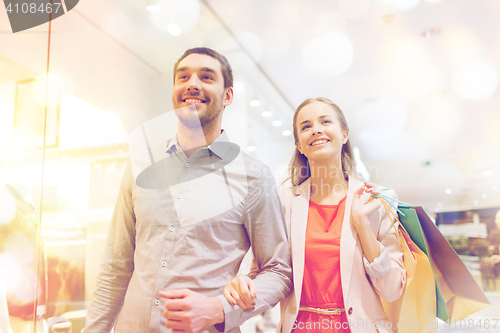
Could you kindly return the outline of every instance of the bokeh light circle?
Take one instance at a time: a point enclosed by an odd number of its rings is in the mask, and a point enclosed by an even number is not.
[[[480,100],[488,98],[496,91],[498,84],[498,74],[495,68],[489,63],[481,61],[473,61],[459,68],[455,73],[453,79],[453,86],[457,94],[462,98]]]
[[[152,22],[155,27],[160,30],[169,32],[169,26],[172,27],[171,24],[177,25],[181,32],[186,32],[192,29],[198,21],[200,13],[200,6],[197,0],[167,0],[157,3],[158,10],[150,12]]]
[[[346,72],[351,66],[353,59],[353,47],[351,42],[347,36],[341,33],[333,32],[313,39],[304,46],[302,54],[303,61],[306,67],[312,71],[334,76],[339,76]]]

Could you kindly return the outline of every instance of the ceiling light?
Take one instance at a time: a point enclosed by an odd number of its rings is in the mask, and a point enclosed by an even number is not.
[[[493,175],[493,171],[491,170],[485,170],[487,171],[483,171],[483,175],[488,176],[489,175]]]
[[[493,187],[493,190],[497,190],[498,188],[495,184]]]
[[[498,74],[495,68],[490,63],[479,61],[472,62],[458,69],[453,76],[453,86],[458,95],[463,98],[468,99],[482,100],[487,98],[494,94],[497,88],[498,82]]]
[[[486,199],[487,198],[487,194],[482,194],[482,198]]]
[[[439,207],[442,207],[443,204],[440,202],[436,205]]]
[[[382,16],[382,19],[387,23],[391,23],[394,19],[395,15],[393,14],[389,14]]]
[[[147,11],[155,11],[159,10],[159,7],[156,5],[148,5],[146,8]]]
[[[473,203],[474,205],[478,205],[479,201],[478,203],[478,200],[474,200]]]
[[[353,59],[353,47],[349,38],[344,34],[337,32],[332,32],[313,39],[306,44],[302,50],[302,59],[306,67],[313,72],[321,73],[326,75],[339,76],[347,71],[351,66]]]
[[[198,0],[162,0],[157,3],[158,10],[150,12],[152,23],[157,29],[171,33],[169,26],[173,23],[183,32],[186,32],[190,30],[197,24],[200,13],[200,5]]]
[[[423,36],[428,39],[434,37],[440,33],[440,29],[436,28],[427,28],[429,29],[425,29],[422,33],[422,37]]]
[[[168,32],[173,36],[179,36],[181,32],[180,27],[174,23],[170,23],[167,28]]]
[[[259,100],[252,100],[251,102],[250,100],[250,105],[256,107],[260,105],[261,104]]]
[[[253,61],[257,62],[261,59],[262,51],[263,47],[260,38],[256,35],[252,33],[248,32],[244,32],[237,35],[236,34],[236,39],[241,43],[250,54],[252,58]]]
[[[264,111],[261,113],[262,117],[263,117],[267,118],[271,116],[273,114],[269,111]]]
[[[281,124],[283,123],[279,120],[276,120],[272,122],[272,125],[276,127],[283,125]]]
[[[248,146],[247,149],[248,151],[252,152],[256,150],[256,147],[254,146]]]
[[[452,192],[452,190],[451,189],[447,189],[444,191],[448,194],[451,194]]]
[[[367,13],[369,9],[369,5],[370,1],[366,0],[339,0],[338,6],[341,13],[345,18],[352,19],[358,19],[363,17]]]
[[[421,1],[419,0],[384,0],[384,2],[393,4],[393,5],[399,9],[404,10],[408,10],[413,8]]]
[[[284,130],[282,133],[283,136],[289,136],[293,133],[289,130]]]

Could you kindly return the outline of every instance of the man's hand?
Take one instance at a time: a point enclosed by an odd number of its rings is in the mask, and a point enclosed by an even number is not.
[[[224,322],[224,312],[221,302],[215,297],[208,297],[192,291],[188,289],[173,289],[175,290],[162,291],[158,292],[161,297],[166,298],[165,305],[165,310],[163,315],[167,320],[165,324],[166,327],[172,329],[173,332],[200,333],[209,327],[218,323]]]

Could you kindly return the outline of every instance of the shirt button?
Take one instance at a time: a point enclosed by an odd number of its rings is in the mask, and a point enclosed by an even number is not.
[[[156,302],[154,302],[156,306],[159,306],[160,302],[157,298],[155,301]]]
[[[348,314],[351,315],[353,311],[352,307],[350,307],[348,311]]]
[[[182,195],[181,194],[177,194],[177,198],[180,199],[181,199]]]
[[[187,167],[185,168],[187,168],[191,167],[190,166],[189,162],[188,164],[187,162],[185,166]]]
[[[163,268],[164,267],[166,266],[166,262],[164,260],[162,263]]]
[[[169,229],[172,233],[175,229],[172,225]]]

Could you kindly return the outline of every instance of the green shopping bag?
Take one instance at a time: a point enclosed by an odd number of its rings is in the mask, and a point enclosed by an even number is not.
[[[452,322],[459,321],[468,316],[490,305],[491,304],[465,265],[431,219],[423,207],[418,206],[414,207],[408,207],[400,206],[400,219],[413,241],[428,255],[436,280],[436,289],[437,317],[446,322]]]
[[[430,260],[429,250],[426,244],[425,237],[423,233],[417,213],[412,207],[399,206],[398,209],[402,212],[398,212],[399,219],[416,245],[425,253]],[[436,316],[442,320],[446,322],[450,319],[448,313],[446,309],[446,304],[443,297],[436,277],[435,277],[436,293],[436,300],[437,312]],[[436,276],[435,267],[431,264],[432,268],[435,276]]]
[[[398,207],[388,201],[397,211],[401,222],[415,244],[427,255],[434,273],[436,285],[436,316],[446,322],[456,322],[486,307],[491,304],[465,265],[431,219],[423,207],[419,206],[411,206],[400,201],[377,193],[374,197],[380,197],[397,202]],[[379,188],[382,192],[387,189]]]

